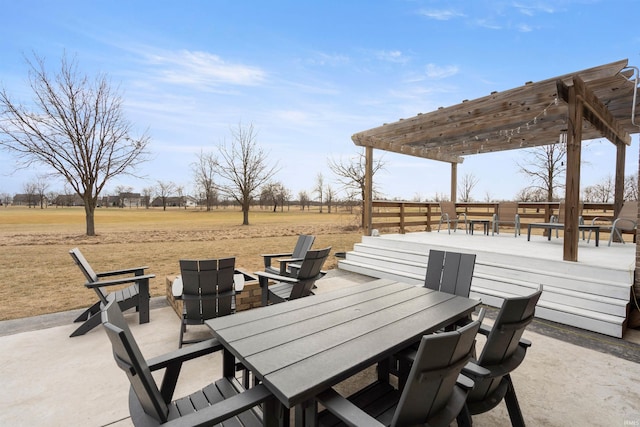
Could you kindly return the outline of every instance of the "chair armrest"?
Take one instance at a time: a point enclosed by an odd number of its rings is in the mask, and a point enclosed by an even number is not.
[[[260,255],[264,258],[264,264],[265,268],[270,267],[272,258],[290,257],[294,254],[290,253],[276,253],[274,254],[264,254]]]
[[[262,272],[258,271],[260,272],[255,272],[256,275],[260,277],[264,277],[270,279],[271,279],[282,282],[297,283],[299,280],[295,278],[286,276],[283,276],[271,273],[266,272]]]
[[[487,377],[491,374],[489,370],[479,365],[474,362],[467,362],[467,364],[463,367],[462,372],[465,375],[474,379]]]
[[[151,371],[153,371],[165,368],[175,363],[180,363],[222,350],[224,348],[219,341],[214,338],[191,345],[182,348],[150,359],[146,361]]]
[[[456,384],[460,387],[467,391],[469,391],[473,388],[475,384],[474,380],[462,374],[459,374],[456,381]]]
[[[150,275],[136,276],[130,276],[128,277],[109,280],[93,282],[89,282],[85,283],[86,287],[91,289],[106,286],[110,286],[136,282],[150,279],[155,278],[155,274],[148,274]]]
[[[591,225],[596,225],[596,221],[607,221],[612,224],[613,224],[614,220],[608,217],[594,217],[592,220]]]
[[[97,277],[105,277],[109,276],[126,274],[135,273],[140,273],[140,275],[144,275],[144,270],[150,268],[147,266],[142,266],[140,267],[135,267],[126,269],[116,270],[109,271],[96,273]]]
[[[161,425],[168,427],[211,425],[218,425],[223,421],[248,410],[274,397],[268,390],[264,384],[260,384],[254,386],[247,390],[202,409],[187,415],[165,423]]]
[[[376,420],[354,404],[339,394],[333,389],[328,389],[317,396],[316,400],[326,408],[330,412],[349,425],[360,426],[383,427],[384,425]]]

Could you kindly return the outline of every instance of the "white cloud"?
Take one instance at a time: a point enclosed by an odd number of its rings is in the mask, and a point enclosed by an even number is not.
[[[444,67],[433,64],[427,64],[426,71],[427,77],[435,79],[441,79],[449,77],[458,74],[459,70],[457,66],[453,65],[445,66]]]
[[[402,52],[398,50],[391,51],[380,51],[376,52],[376,57],[380,60],[396,63],[406,63],[409,61],[409,57],[404,56]]]
[[[258,67],[241,64],[229,63],[216,55],[205,52],[182,50],[177,52],[166,52],[148,55],[148,59],[154,66],[159,67],[158,75],[161,80],[169,83],[202,87],[223,85],[255,86],[265,81],[267,73]]]
[[[460,17],[464,17],[465,15],[456,11],[452,10],[431,10],[421,9],[418,13],[423,16],[433,19],[444,21],[447,21],[456,18]]]

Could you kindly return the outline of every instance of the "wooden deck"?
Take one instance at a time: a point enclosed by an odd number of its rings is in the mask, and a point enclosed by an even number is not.
[[[398,234],[385,234],[378,237],[363,236],[362,240],[339,263],[338,268],[375,277],[401,280],[418,285],[424,282],[429,249],[446,250],[476,254],[476,264],[470,295],[489,305],[499,307],[505,296],[529,294],[541,284],[545,287],[536,312],[537,317],[620,338],[626,326],[635,264],[635,244],[614,243],[608,248],[606,239],[602,239],[600,247],[595,247],[593,240],[588,244],[584,240],[579,241],[578,262],[562,261],[563,246],[562,237],[558,239],[554,235],[550,242],[542,235],[534,234],[528,243],[526,234],[516,237],[507,230],[498,235],[486,236],[477,230],[473,235],[467,234],[463,229],[449,234],[445,231]]]

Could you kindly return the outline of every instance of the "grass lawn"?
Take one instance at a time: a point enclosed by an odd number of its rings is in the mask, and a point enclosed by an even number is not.
[[[2,273],[0,284],[0,321],[90,306],[97,298],[94,292],[83,287],[85,279],[68,254],[70,248],[79,247],[96,272],[145,265],[149,267],[147,272],[157,275],[151,282],[151,296],[165,295],[164,280],[166,275],[179,273],[178,260],[182,258],[211,258],[235,256],[237,266],[249,272],[261,270],[264,266],[260,254],[291,251],[299,234],[312,234],[316,236],[314,248],[331,246],[332,250],[324,269],[336,268],[337,261],[333,253],[351,250],[354,244],[360,241],[362,234],[358,226],[360,218],[353,213],[337,212],[300,211],[297,206],[283,212],[255,209],[250,212],[250,226],[241,226],[242,214],[238,209],[222,208],[207,212],[202,210],[171,208],[164,211],[160,209],[132,209],[102,208],[97,210],[95,218],[97,237],[86,237],[84,208],[47,208],[1,207],[0,212],[0,266]]]

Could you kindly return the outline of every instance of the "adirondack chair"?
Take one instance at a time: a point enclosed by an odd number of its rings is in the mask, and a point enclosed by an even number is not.
[[[281,275],[291,275],[289,264],[301,262],[304,258],[306,253],[312,246],[316,236],[310,235],[300,235],[294,248],[293,252],[287,253],[263,254],[262,256],[264,260],[265,272]],[[271,265],[273,258],[278,258],[279,266],[277,269]]]
[[[324,276],[325,272],[322,271],[322,267],[329,254],[331,247],[317,250],[309,250],[302,261],[299,268],[292,269],[292,276],[274,274],[266,272],[256,272],[259,278],[259,283],[262,290],[262,305],[265,306],[271,303],[278,303],[307,296],[312,293],[312,289],[316,281]],[[269,286],[269,281],[275,281],[275,284]]]
[[[592,221],[592,225],[600,224],[604,221],[609,223],[601,224],[600,226],[601,231],[610,231],[608,246],[610,246],[615,237],[618,241],[624,243],[622,235],[623,232],[631,232],[637,228],[638,216],[638,201],[625,201],[619,213],[614,220],[606,217],[595,217]],[[591,236],[591,230],[590,232],[587,241],[589,241]],[[633,241],[636,242],[636,237],[634,233]]]
[[[184,340],[184,334],[187,329],[187,325],[202,325],[206,320],[216,317],[232,314],[234,310],[233,304],[235,296],[234,282],[235,258],[224,258],[220,259],[194,260],[179,260],[183,288],[181,298],[183,302],[183,311],[179,341],[179,348],[184,344],[192,344],[203,340],[203,338],[197,339]]]
[[[143,274],[147,266],[96,273],[78,248],[74,248],[69,251],[71,257],[87,279],[85,286],[89,289],[93,289],[100,299],[78,317],[73,322],[84,322],[69,337],[81,336],[100,324],[100,304],[106,304],[108,295],[105,287],[134,283],[131,286],[111,292],[123,312],[135,307],[139,314],[139,320],[140,324],[149,322],[149,279],[154,278],[155,274]],[[104,277],[125,276],[127,277],[119,277],[108,280],[99,280]]]
[[[475,338],[480,326],[481,318],[456,331],[424,335],[417,350],[413,352],[413,362],[409,369],[408,379],[404,388],[400,391],[384,380],[377,381],[347,398],[343,397],[332,388],[322,393],[315,399],[327,409],[319,414],[317,423],[321,426],[415,426],[419,425],[438,426],[449,426],[463,408],[467,394],[473,386],[473,381],[459,373],[472,356]]]
[[[492,235],[496,233],[499,234],[499,228],[500,224],[513,224],[515,228],[514,235],[516,237],[521,234],[520,225],[520,218],[518,212],[518,202],[502,202],[498,204],[497,214],[496,212],[493,216],[493,228]]]
[[[465,230],[468,230],[467,223],[467,217],[465,212],[458,213],[454,202],[439,202],[441,214],[440,220],[438,226],[438,233],[440,230],[441,226],[444,221],[447,225],[448,233],[450,234],[451,229],[451,225],[453,222],[454,232],[455,232],[458,226],[458,222],[462,219],[465,225]]]
[[[223,378],[188,396],[172,401],[175,389],[183,363],[223,349],[220,343],[214,339],[202,342],[147,361],[143,356],[118,306],[112,297],[102,309],[102,323],[113,348],[113,355],[117,365],[125,372],[131,385],[129,396],[129,409],[132,421],[135,426],[175,426],[215,425],[229,419],[239,425],[262,425],[262,412],[258,405],[274,400],[270,392],[261,384],[244,391],[235,378]],[[165,369],[161,388],[159,389],[151,373],[160,369]]]
[[[463,373],[473,379],[476,384],[467,397],[465,408],[458,418],[458,426],[472,426],[472,421],[471,415],[487,412],[495,407],[504,399],[507,407],[511,422],[513,426],[525,426],[524,421],[510,375],[522,362],[526,354],[527,348],[531,346],[531,342],[521,337],[526,327],[534,318],[535,307],[542,292],[542,285],[539,290],[528,296],[508,298],[504,300],[493,326],[489,328],[482,327],[479,332],[488,337],[477,360],[471,362],[463,369]]]

